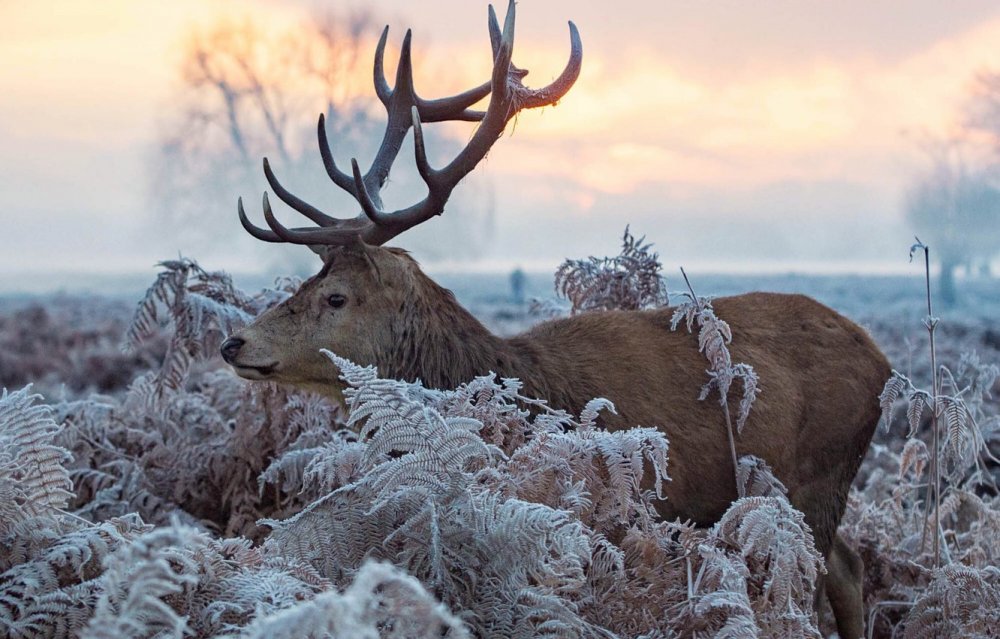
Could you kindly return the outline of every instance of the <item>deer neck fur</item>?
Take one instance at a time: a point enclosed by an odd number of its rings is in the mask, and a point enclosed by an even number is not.
[[[538,376],[525,353],[511,342],[495,335],[458,303],[452,292],[438,285],[418,270],[411,298],[401,308],[394,324],[390,343],[382,345],[377,356],[376,368],[385,376],[410,381],[420,380],[429,388],[453,388],[474,378],[492,372],[504,377],[518,377],[529,386]]]

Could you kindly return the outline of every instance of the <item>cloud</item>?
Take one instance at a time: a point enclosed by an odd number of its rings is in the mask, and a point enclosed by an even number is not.
[[[1000,20],[993,20],[902,58],[885,61],[862,56],[801,62],[791,59],[785,67],[723,80],[686,71],[675,61],[659,57],[653,48],[632,48],[626,62],[600,49],[587,51],[584,74],[562,104],[541,113],[522,113],[513,136],[499,143],[489,162],[496,179],[513,183],[560,178],[573,182],[583,193],[627,194],[647,183],[663,182],[683,186],[745,187],[785,180],[844,180],[867,184],[883,192],[898,190],[908,175],[916,146],[908,131],[946,131],[957,126],[962,101],[974,74],[984,68],[1000,66],[1000,51],[994,45],[1000,37]],[[521,60],[548,59],[560,55],[556,47],[527,48]],[[593,197],[578,197],[585,209]]]

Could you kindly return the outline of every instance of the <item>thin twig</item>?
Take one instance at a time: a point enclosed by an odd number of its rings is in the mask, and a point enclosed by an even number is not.
[[[692,565],[689,556],[685,556],[686,562],[687,587],[688,595],[688,601],[694,598],[693,582],[692,571]]]
[[[680,270],[690,293],[692,301],[693,301],[700,312],[702,310],[699,298],[696,295],[683,267],[680,267]]]
[[[913,607],[916,601],[890,600],[878,602],[872,606],[872,608],[869,614],[867,632],[867,639],[872,639],[874,630],[874,622],[876,614],[878,613],[880,608],[895,607]]]
[[[933,564],[936,569],[941,564],[940,533],[940,481],[938,408],[939,404],[938,400],[940,392],[939,373],[936,362],[935,331],[938,321],[933,315],[930,279],[929,258],[929,247],[915,237],[917,243],[911,247],[911,260],[914,250],[922,249],[925,257],[925,281],[927,313],[924,323],[929,335],[932,378],[931,424],[932,430],[931,482],[928,487],[927,504],[929,508],[933,503],[934,521],[933,550]],[[927,524],[925,512],[925,523],[922,534],[921,551],[923,550],[926,537]]]

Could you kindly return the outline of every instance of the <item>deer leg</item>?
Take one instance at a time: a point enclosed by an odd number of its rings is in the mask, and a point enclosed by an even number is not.
[[[861,639],[864,635],[863,562],[860,556],[844,542],[840,536],[836,534],[827,559],[827,574],[821,581],[832,608],[840,639]]]

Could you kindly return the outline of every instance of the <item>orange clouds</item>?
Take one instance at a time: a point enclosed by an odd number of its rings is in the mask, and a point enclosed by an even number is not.
[[[522,114],[517,132],[494,152],[489,169],[521,179],[546,176],[572,180],[582,189],[610,193],[628,192],[645,182],[667,181],[682,184],[751,185],[786,179],[837,179],[882,184],[884,188],[897,188],[907,170],[907,158],[915,153],[914,142],[903,134],[914,131],[945,132],[956,127],[972,76],[984,68],[1000,68],[1000,20],[994,20],[946,38],[900,59],[877,60],[862,56],[816,60],[808,56],[740,74],[700,75],[682,60],[659,57],[651,43],[630,42],[624,52],[585,46],[584,74],[562,105],[544,112]],[[565,55],[560,42],[542,44],[528,43],[518,48],[516,62],[530,68],[540,59],[549,73],[528,75],[538,85],[553,74],[553,61],[561,62]],[[484,61],[471,77],[484,77],[488,63]],[[458,57],[456,52],[435,51],[435,56]]]

